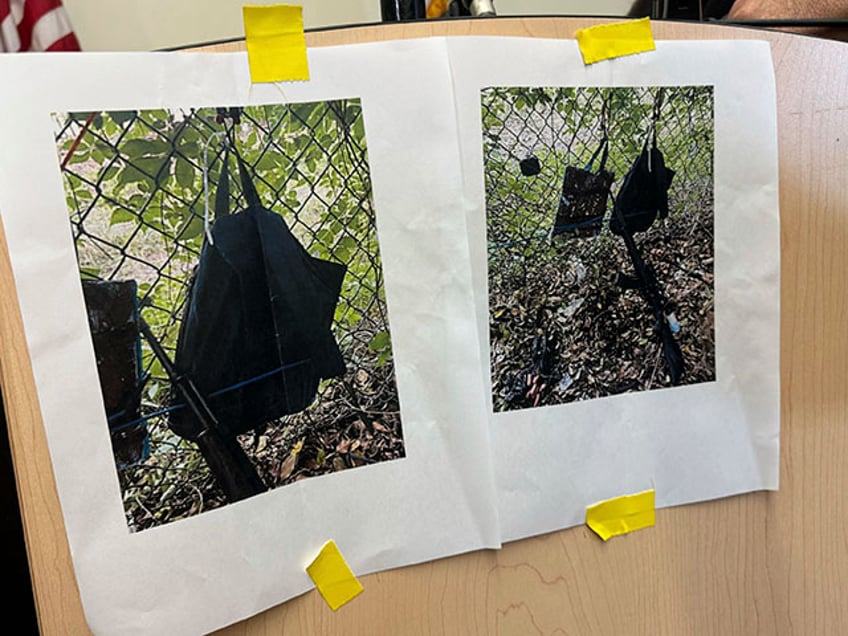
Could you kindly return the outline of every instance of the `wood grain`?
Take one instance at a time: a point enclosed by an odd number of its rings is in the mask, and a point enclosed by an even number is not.
[[[778,88],[782,268],[781,379],[782,390],[781,489],[659,511],[655,528],[603,543],[583,527],[512,543],[497,551],[482,551],[363,577],[364,594],[334,614],[314,591],[219,632],[223,636],[286,634],[652,634],[848,634],[848,408],[848,300],[848,45],[781,33],[686,23],[655,23],[654,32],[657,39],[767,39],[772,45]],[[5,250],[0,259],[0,335],[4,347],[0,367],[42,633],[46,635],[87,633],[73,573]],[[308,33],[310,47],[436,35],[489,34],[564,38],[600,20],[552,18],[441,21],[364,27]],[[242,50],[241,42],[201,50]]]

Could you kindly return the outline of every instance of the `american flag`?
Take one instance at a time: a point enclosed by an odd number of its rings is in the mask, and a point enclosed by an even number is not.
[[[5,52],[34,51],[80,51],[80,46],[71,27],[70,21],[60,0],[0,0],[0,51]]]

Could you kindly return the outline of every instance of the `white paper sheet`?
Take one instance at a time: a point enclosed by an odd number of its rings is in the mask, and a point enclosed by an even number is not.
[[[225,626],[313,588],[305,568],[326,540],[334,539],[357,576],[499,544],[478,352],[462,348],[476,340],[464,216],[455,212],[462,186],[444,167],[458,164],[454,119],[449,105],[450,79],[445,46],[436,40],[309,50],[310,82],[251,86],[245,55],[145,54],[24,55],[0,57],[6,95],[0,101],[0,133],[6,152],[0,176],[0,203],[58,489],[81,595],[91,629],[98,634],[197,634]],[[53,136],[51,112],[258,104],[311,101],[351,97],[362,99],[406,448],[406,458],[304,480],[188,519],[134,533],[127,528],[105,420]]]
[[[779,412],[778,354],[779,250],[774,86],[767,44],[746,42],[657,43],[657,51],[584,68],[574,42],[494,38],[454,38],[309,50],[312,81],[276,87],[250,84],[244,55],[136,54],[13,56],[0,58],[7,96],[0,100],[0,136],[8,150],[0,174],[0,202],[59,493],[86,615],[95,633],[197,633],[219,628],[311,589],[304,568],[326,539],[334,538],[357,575],[472,550],[581,523],[587,503],[655,486],[660,507],[777,487]],[[52,112],[299,102],[349,97],[362,99],[407,456],[400,460],[308,479],[195,517],[132,534],[126,526],[99,389],[53,136]],[[492,415],[489,367],[485,204],[479,90],[492,86],[641,86],[702,84],[715,86],[715,382]]]
[[[584,523],[587,504],[654,487],[659,508],[778,486],[779,402],[779,237],[775,87],[768,43],[760,42],[657,42],[657,51],[583,66],[576,42],[514,38],[463,38],[448,41],[457,106],[479,332],[490,413],[493,409],[489,363],[486,220],[481,117],[481,90],[490,87],[675,86],[714,85],[715,382],[491,414],[493,451],[503,540],[507,541]]]

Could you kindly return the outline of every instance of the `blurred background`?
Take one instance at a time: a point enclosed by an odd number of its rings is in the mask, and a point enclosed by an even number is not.
[[[107,2],[96,0],[64,0],[64,5],[82,49],[90,51],[139,51],[178,47],[243,37],[241,8],[244,2],[237,0],[216,0],[213,12],[206,0],[114,0]],[[819,19],[848,18],[848,0],[800,0],[793,2],[782,0],[737,0],[732,10],[733,0],[598,0],[590,2],[583,0],[457,0],[468,5],[493,5],[497,16],[521,16],[555,15],[566,16],[651,17],[655,19],[704,20],[725,18],[729,11],[731,20]],[[376,0],[300,0],[303,10],[305,29],[312,29],[344,25],[377,23],[381,21],[381,3]],[[837,31],[831,25],[803,32],[813,35],[844,38],[847,30],[843,27]],[[279,0],[252,0],[250,5],[279,4]],[[439,6],[450,4],[450,0],[419,0]],[[397,0],[396,4],[402,5],[410,0]]]
[[[243,36],[241,9],[245,2],[237,0],[216,0],[212,12],[208,0],[113,0],[109,2],[98,0],[64,0],[65,7],[83,50],[148,50],[181,46]],[[633,5],[632,0],[596,0],[589,2],[578,0],[495,0],[497,15],[581,15],[626,16]],[[377,0],[302,0],[305,29],[341,25],[381,22],[381,6]],[[250,5],[278,4],[280,0],[251,0]]]

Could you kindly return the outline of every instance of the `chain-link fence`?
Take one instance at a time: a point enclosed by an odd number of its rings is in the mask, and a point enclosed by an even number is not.
[[[208,225],[214,222],[214,201],[229,136],[253,176],[263,206],[280,214],[310,255],[347,266],[332,329],[347,365],[344,377],[322,382],[316,402],[305,411],[285,418],[265,430],[242,436],[239,441],[269,488],[306,477],[404,456],[361,107],[358,99],[322,102],[220,109],[151,110],[56,114],[56,140],[64,178],[71,223],[82,279],[136,282],[138,310],[166,351],[173,357],[192,273],[197,264]],[[128,523],[133,530],[154,526],[222,505],[226,502],[193,444],[174,435],[166,425],[174,393],[167,375],[145,339],[139,338],[140,417],[111,431]],[[230,211],[246,208],[236,169],[229,167]]]
[[[617,273],[632,270],[624,242],[609,229],[613,201],[641,150],[650,147],[654,136],[667,166],[675,172],[668,195],[669,215],[635,238],[668,301],[668,318],[675,329],[686,363],[685,384],[714,379],[713,302],[713,103],[711,86],[656,88],[489,88],[482,93],[489,280],[491,367],[496,411],[553,404],[669,385],[660,347],[651,330],[656,330],[637,291],[626,291],[615,283]],[[603,168],[615,175],[608,201],[602,205],[603,218],[588,221],[593,231],[558,235],[557,213],[564,200],[564,176],[568,166],[598,175]]]

